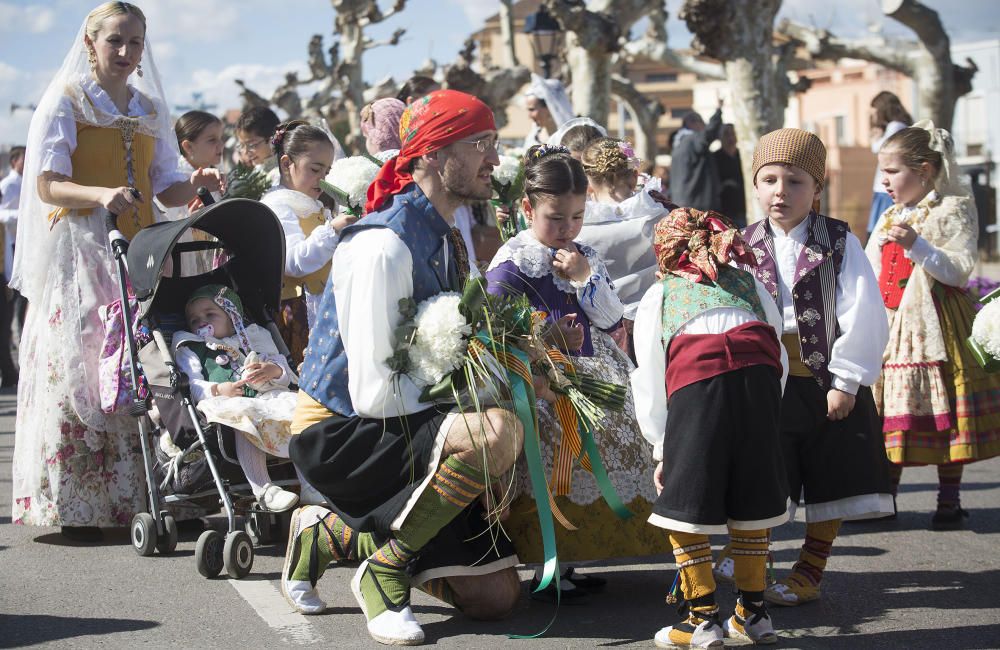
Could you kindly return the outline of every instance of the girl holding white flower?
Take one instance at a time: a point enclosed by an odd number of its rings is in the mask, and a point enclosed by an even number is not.
[[[546,312],[550,325],[548,339],[567,354],[578,371],[626,387],[633,365],[607,333],[620,327],[624,309],[604,262],[594,249],[576,242],[584,222],[587,182],[582,165],[563,147],[534,146],[525,154],[525,195],[521,205],[530,226],[501,246],[486,272],[490,293],[497,295],[526,295],[534,309]],[[664,553],[667,545],[655,529],[644,524],[657,497],[650,479],[655,466],[650,447],[641,439],[630,391],[622,412],[607,411],[594,437],[611,481],[620,498],[636,516],[626,520],[619,519],[602,499],[593,473],[579,466],[562,470],[570,473],[553,482],[557,506],[577,530],[555,527],[561,563]],[[504,524],[523,562],[538,562],[542,557],[537,518],[529,493],[529,476],[520,466],[514,490],[521,495],[512,504],[510,517]],[[546,467],[555,468],[560,442],[564,434],[552,407],[540,399],[538,405],[541,455]],[[584,576],[569,569],[559,584],[562,600],[585,598],[587,591],[601,588],[605,580],[592,576]],[[532,597],[550,599],[555,592],[546,592]]]
[[[307,342],[309,328],[314,321],[317,307],[330,271],[332,257],[341,229],[358,219],[348,214],[334,216],[319,200],[321,193],[320,183],[329,173],[335,157],[335,146],[325,131],[299,119],[279,125],[271,141],[277,159],[281,182],[260,199],[275,212],[284,230],[286,251],[281,314],[279,328],[296,365],[300,362]]]
[[[878,220],[866,250],[877,276],[890,321],[890,341],[885,353],[882,377],[875,394],[882,415],[886,447],[896,486],[904,465],[937,464],[939,479],[938,508],[930,523],[934,530],[960,529],[967,514],[960,506],[960,484],[963,464],[1000,455],[1000,376],[985,373],[963,343],[973,329],[974,305],[965,288],[977,254],[977,215],[970,193],[961,183],[949,133],[925,121],[895,133],[883,145],[878,155],[883,182],[894,203]]]

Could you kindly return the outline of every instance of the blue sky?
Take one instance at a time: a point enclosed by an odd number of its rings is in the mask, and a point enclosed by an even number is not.
[[[219,106],[219,110],[239,106],[238,89],[232,80],[238,77],[267,97],[290,69],[305,71],[306,44],[313,33],[323,33],[328,47],[335,17],[329,0],[135,0],[147,15],[154,56],[159,67],[168,99],[174,106],[189,103],[194,92],[201,92],[206,100]],[[23,142],[31,114],[27,111],[8,112],[11,103],[27,104],[36,101],[65,56],[84,16],[99,0],[0,0],[0,144]],[[430,56],[441,64],[453,61],[466,36],[480,27],[484,19],[497,11],[497,0],[408,0],[405,11],[369,31],[375,39],[384,38],[401,26],[408,30],[400,46],[373,49],[364,58],[365,78],[373,82],[390,75],[401,81]],[[781,14],[849,36],[862,35],[867,26],[882,22],[878,0],[786,0]],[[924,0],[941,13],[954,41],[1000,37],[1000,0]],[[668,0],[671,45],[687,47],[691,37],[675,15],[683,0]],[[381,0],[380,5],[388,8],[392,0]],[[889,31],[905,34],[899,27]]]

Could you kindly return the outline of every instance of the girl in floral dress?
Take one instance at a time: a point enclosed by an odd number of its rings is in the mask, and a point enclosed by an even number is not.
[[[107,250],[104,211],[118,215],[118,229],[128,238],[155,220],[153,196],[166,206],[183,205],[194,197],[197,185],[217,191],[221,182],[215,169],[178,174],[176,141],[146,34],[145,17],[137,7],[127,2],[106,2],[89,13],[32,118],[19,223],[20,237],[11,284],[31,302],[24,330],[13,465],[13,522],[34,525],[60,525],[64,535],[89,542],[100,538],[99,527],[126,526],[134,514],[144,509],[144,477],[135,418],[102,412],[97,379],[103,332],[97,308],[117,298],[116,270]]]
[[[890,339],[885,353],[881,380],[874,395],[883,419],[886,451],[892,464],[890,476],[897,487],[904,465],[937,464],[939,479],[938,505],[930,523],[933,530],[960,529],[967,514],[960,506],[960,484],[964,464],[1000,455],[1000,376],[986,374],[963,343],[970,334],[975,308],[965,287],[976,260],[978,231],[975,205],[967,189],[960,183],[950,135],[927,120],[891,135],[878,154],[884,184],[895,203],[880,218],[865,249],[877,275],[890,322]]]
[[[548,313],[552,337],[581,372],[625,386],[634,367],[606,332],[619,328],[624,309],[601,257],[591,248],[574,242],[583,225],[587,184],[582,165],[562,147],[535,146],[525,154],[526,194],[522,207],[531,226],[503,245],[486,270],[490,293],[498,295],[526,295],[534,308]],[[655,465],[650,448],[640,436],[630,392],[622,412],[608,412],[594,436],[613,486],[635,516],[622,521],[603,500],[593,474],[579,466],[570,470],[569,490],[555,490],[556,505],[577,530],[555,527],[560,560],[574,562],[665,553],[664,539],[645,523],[656,495],[651,479]],[[528,562],[541,562],[540,532],[529,492],[529,478],[523,466],[517,475],[515,493],[519,493],[504,527],[514,542],[521,560]],[[538,403],[541,454],[546,467],[555,467],[556,453],[563,433],[551,407],[541,399]],[[605,582],[597,577],[574,574],[570,568],[561,581],[562,598],[574,598],[587,589],[599,588]]]

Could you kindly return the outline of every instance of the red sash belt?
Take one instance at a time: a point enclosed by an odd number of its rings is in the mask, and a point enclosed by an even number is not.
[[[752,321],[736,327],[720,334],[683,334],[673,337],[669,347],[667,368],[665,376],[668,398],[678,389],[705,379],[754,365],[770,365],[781,375],[780,345],[773,328],[761,321]]]

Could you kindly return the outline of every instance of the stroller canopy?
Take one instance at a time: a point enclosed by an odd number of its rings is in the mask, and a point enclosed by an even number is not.
[[[276,216],[266,205],[250,199],[232,198],[213,203],[185,219],[152,225],[138,232],[129,246],[127,256],[129,276],[134,293],[139,303],[139,317],[145,317],[154,304],[162,311],[182,311],[188,295],[202,285],[217,282],[233,287],[239,294],[246,309],[255,320],[259,320],[263,313],[276,311],[279,305],[284,271],[285,242],[283,230]],[[193,227],[214,236],[231,257],[223,265],[206,274],[189,277],[177,277],[176,265],[172,276],[164,276],[163,269],[182,235]]]

